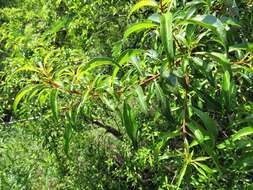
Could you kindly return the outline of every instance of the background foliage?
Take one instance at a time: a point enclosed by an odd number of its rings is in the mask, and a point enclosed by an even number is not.
[[[253,77],[252,73],[253,53],[253,1],[201,0],[184,1],[170,0],[156,1],[152,0],[130,1],[113,0],[109,1],[29,0],[18,0],[14,1],[0,1],[0,121],[0,189],[170,189],[252,189],[253,161],[252,140],[253,128]]]

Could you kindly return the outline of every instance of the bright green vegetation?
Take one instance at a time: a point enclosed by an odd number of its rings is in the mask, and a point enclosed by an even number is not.
[[[0,189],[6,190],[35,189],[113,189],[117,190],[130,189],[156,190],[177,189],[253,189],[253,18],[253,0],[140,0],[123,1],[119,0],[0,0]]]

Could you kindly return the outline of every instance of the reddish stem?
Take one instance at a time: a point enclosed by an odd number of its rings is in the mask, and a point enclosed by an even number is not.
[[[163,2],[164,1],[160,0],[160,9],[162,15],[164,12]]]

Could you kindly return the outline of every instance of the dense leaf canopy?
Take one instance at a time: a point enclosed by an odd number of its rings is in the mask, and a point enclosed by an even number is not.
[[[101,0],[18,0],[6,1],[0,0],[0,166],[0,189],[197,189],[251,189],[253,170],[253,66],[253,0],[234,0],[143,0],[139,1]]]

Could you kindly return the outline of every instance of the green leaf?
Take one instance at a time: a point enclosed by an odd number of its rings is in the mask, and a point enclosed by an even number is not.
[[[161,140],[156,144],[155,145],[155,150],[156,154],[160,154],[160,152],[166,145],[169,140],[174,138],[180,135],[181,133],[181,131],[179,130],[174,130],[176,131],[166,132],[165,133],[160,135]],[[163,157],[162,159],[164,159]]]
[[[241,129],[235,134],[232,136],[232,141],[235,141],[240,139],[245,136],[247,136],[253,134],[253,127],[246,127],[242,129]]]
[[[211,145],[207,142],[206,141],[211,139],[213,144],[214,144],[214,137],[206,132],[205,130],[200,128],[196,122],[191,122],[189,125],[190,130],[194,133],[197,142],[192,142],[190,146],[191,147],[192,147],[198,144],[202,147],[202,148],[213,160],[219,171],[220,173],[220,167],[216,156],[214,150],[213,151],[214,146],[209,146]],[[206,119],[205,118],[205,115],[203,118],[202,114],[200,114],[202,118]],[[206,135],[207,133],[208,137],[207,137],[203,135]],[[195,107],[194,109],[196,109]]]
[[[154,24],[150,22],[143,22],[141,23],[137,23],[131,26],[125,31],[124,35],[124,39],[128,38],[132,33],[138,32],[148,29],[156,28],[159,25],[155,24]]]
[[[37,85],[30,85],[28,86],[27,86],[20,91],[15,98],[13,105],[13,109],[15,113],[17,111],[17,107],[21,99],[27,94],[35,88],[39,86]]]
[[[177,189],[179,189],[182,182],[184,176],[186,172],[188,164],[189,163],[185,162],[182,169],[180,171],[179,175],[176,177],[178,177],[177,184]]]
[[[223,90],[227,92],[231,91],[230,90],[230,75],[228,71],[225,71],[223,78],[223,83],[222,87],[223,85]]]
[[[188,20],[182,22],[185,23],[190,23],[199,25],[203,27],[205,27],[211,30],[217,34],[222,41],[224,46],[226,46],[227,42],[227,39],[226,32],[225,28],[223,24],[219,19],[212,15],[198,15]]]
[[[68,19],[67,17],[64,17],[58,20],[54,23],[53,24],[51,28],[44,33],[44,35],[53,34],[55,34],[56,33],[64,27],[65,27],[66,23],[67,25]]]
[[[166,107],[166,98],[163,92],[163,91],[160,86],[157,82],[157,81],[154,82],[155,86],[155,89],[156,95],[160,100],[162,104],[162,106]]]
[[[129,49],[127,50],[126,50],[123,52],[122,53],[118,58],[117,61],[117,63],[121,66],[125,63],[129,61],[132,57],[140,54],[144,52],[143,50],[139,49]]]
[[[228,111],[232,111],[233,110],[236,103],[236,86],[232,80],[231,81],[230,73],[226,70],[223,76],[222,93],[223,91],[224,104],[226,108]]]
[[[128,20],[129,18],[133,13],[142,8],[145,7],[149,6],[150,7],[156,7],[156,8],[158,7],[158,3],[156,1],[152,0],[141,0],[140,2],[136,3],[132,9],[131,10],[128,16]]]
[[[77,115],[80,113],[81,109],[87,100],[89,96],[90,90],[87,90],[82,96],[81,101],[78,106],[76,112]]]
[[[205,171],[194,162],[190,164],[193,165],[200,174],[206,178],[207,178]]]
[[[203,129],[201,130],[199,126],[192,122],[190,122],[188,128],[189,126],[189,128],[194,135],[196,139],[198,142],[198,144],[202,144],[204,141]]]
[[[134,147],[137,148],[137,138],[138,126],[136,122],[136,119],[134,115],[134,111],[132,110],[130,106],[127,102],[128,101],[124,101],[123,110],[123,123],[126,129],[126,131],[128,135],[131,140]]]
[[[141,86],[138,86],[136,89],[136,91],[138,98],[140,104],[143,112],[146,113],[148,112],[147,104],[146,103],[144,94],[143,90]]]
[[[211,169],[211,168],[204,164],[198,162],[194,162],[203,169],[206,173],[211,174],[215,172]]]
[[[53,115],[55,119],[58,119],[58,106],[57,99],[58,93],[58,89],[52,89],[51,93],[50,94],[50,100],[51,108]]]
[[[192,107],[192,110],[197,114],[204,124],[204,125],[206,128],[208,132],[208,133],[212,139],[213,143],[215,142],[215,138],[217,137],[218,133],[217,123],[211,118],[209,117],[207,113],[203,112],[200,110],[196,108]]]
[[[106,104],[109,109],[113,111],[115,111],[115,109],[116,111],[115,106],[113,101],[109,99],[104,96],[101,96],[100,98],[104,104]]]
[[[69,152],[70,141],[72,136],[73,130],[71,126],[71,124],[66,124],[64,132],[64,151],[67,156]]]
[[[30,71],[38,73],[42,73],[44,72],[40,70],[40,69],[30,65],[26,65],[16,70],[13,74],[15,74],[19,72],[28,71]]]
[[[234,166],[237,168],[249,168],[247,169],[251,170],[253,166],[253,152],[250,152],[246,153],[240,156],[236,162],[235,162]]]
[[[195,146],[199,145],[199,141],[195,139],[191,142],[191,143],[189,147],[191,148]],[[210,137],[209,136],[205,136],[203,140],[203,142],[210,140]]]
[[[112,75],[111,80],[112,85],[115,81],[115,77],[116,78],[119,71],[123,64],[127,63],[132,57],[137,55],[143,53],[143,50],[137,49],[130,49],[125,51],[118,57],[117,62],[117,64],[121,67],[115,67],[115,68]]]
[[[228,145],[232,142],[237,141],[235,140],[239,140],[244,137],[249,135],[253,134],[253,127],[246,127],[241,129],[233,135],[228,139],[226,140],[222,143],[218,145],[217,144],[217,148],[222,149],[226,147],[226,145]]]
[[[225,64],[229,63],[231,61],[225,56],[227,55],[217,52],[210,52],[212,53],[206,52],[196,52],[193,54],[199,55],[203,55],[216,59],[216,60],[221,62]]]
[[[250,43],[246,43],[236,44],[229,47],[229,52],[235,51],[238,50],[246,50],[253,51],[253,42],[248,42]]]
[[[87,71],[100,66],[110,65],[112,66],[116,66],[120,67],[120,65],[116,64],[118,63],[113,60],[113,59],[106,57],[99,57],[92,59],[92,60],[85,64],[83,65],[79,65],[82,66],[80,67],[87,66],[89,67],[85,70]]]
[[[168,13],[162,15],[161,20],[160,33],[162,42],[164,47],[167,54],[168,59],[170,62],[173,61],[174,57],[173,39],[172,26],[172,15],[169,11]]]
[[[201,161],[205,161],[211,158],[209,157],[198,157],[193,160],[195,161],[199,161],[197,162]]]

